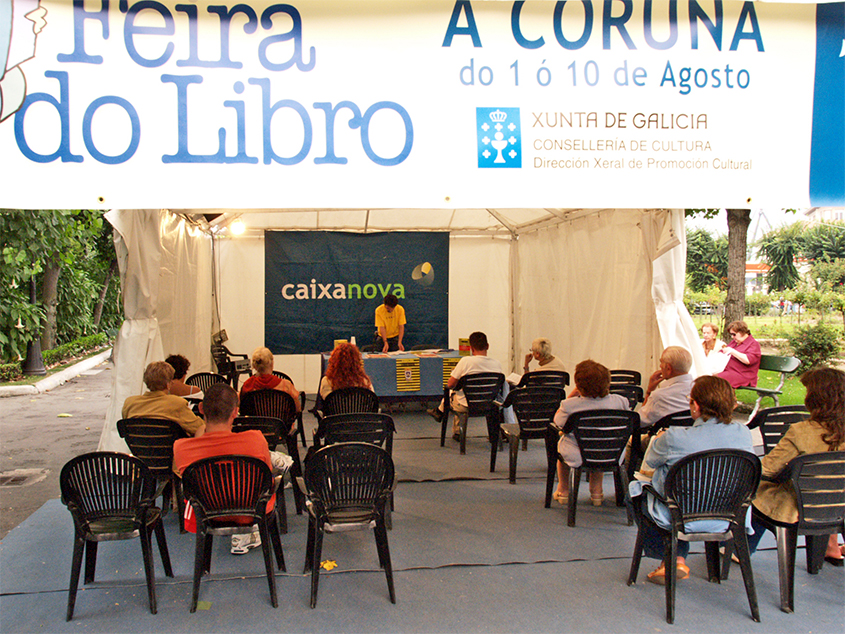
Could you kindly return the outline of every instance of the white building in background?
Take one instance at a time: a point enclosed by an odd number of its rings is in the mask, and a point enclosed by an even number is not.
[[[839,207],[814,207],[807,209],[804,213],[805,219],[808,223],[813,224],[822,222],[845,221],[845,208]]]

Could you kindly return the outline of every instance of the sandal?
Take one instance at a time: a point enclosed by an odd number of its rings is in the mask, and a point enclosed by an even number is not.
[[[568,504],[568,493],[562,493],[555,491],[553,495],[553,498],[562,505]]]
[[[665,585],[665,568],[662,563],[657,569],[647,575],[647,581],[660,585]],[[690,571],[689,567],[684,564],[678,563],[677,568],[676,580],[688,579]]]
[[[598,507],[598,506],[602,506],[603,500],[603,494],[599,494],[601,495],[594,495],[596,496],[591,495],[591,501],[592,505]]]

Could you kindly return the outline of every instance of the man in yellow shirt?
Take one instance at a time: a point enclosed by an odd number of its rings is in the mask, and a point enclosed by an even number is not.
[[[406,321],[405,312],[402,306],[398,305],[398,298],[392,294],[387,294],[384,298],[384,303],[375,310],[375,325],[377,329],[375,347],[383,352],[394,351],[404,351],[403,338]]]

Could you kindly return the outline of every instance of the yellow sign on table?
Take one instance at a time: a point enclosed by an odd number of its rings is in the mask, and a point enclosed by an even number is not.
[[[443,387],[445,387],[451,375],[452,371],[459,361],[461,359],[452,357],[450,358],[443,358]]]
[[[410,392],[419,391],[421,386],[420,373],[420,361],[418,357],[413,359],[396,359],[396,366],[397,391],[404,392]]]

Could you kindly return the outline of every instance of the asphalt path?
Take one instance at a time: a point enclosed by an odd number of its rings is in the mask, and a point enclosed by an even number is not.
[[[0,401],[0,540],[49,500],[60,497],[59,476],[62,466],[71,458],[97,449],[106,414],[112,387],[113,363],[105,361],[45,393],[2,397]]]

